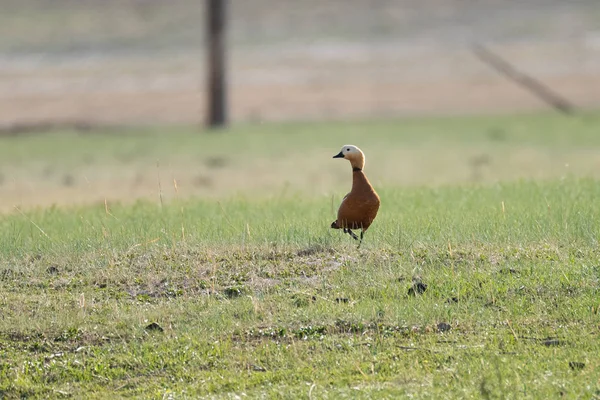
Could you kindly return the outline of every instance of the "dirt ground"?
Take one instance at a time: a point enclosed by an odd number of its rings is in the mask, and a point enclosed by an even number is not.
[[[600,3],[594,0],[561,1],[555,0],[528,0],[520,2],[442,0],[406,0],[373,2],[368,0],[312,0],[274,5],[272,0],[231,1],[229,5],[228,58],[230,114],[233,122],[319,119],[374,118],[405,115],[492,113],[522,111],[546,108],[545,104],[480,61],[471,50],[473,43],[483,43],[513,64],[519,70],[534,77],[581,108],[596,108],[600,103]],[[203,35],[204,9],[194,0],[55,0],[51,5],[43,0],[5,0],[8,13],[0,15],[0,127],[6,129],[16,125],[59,123],[82,123],[120,125],[155,124],[195,124],[202,122],[205,108]]]
[[[429,115],[517,112],[548,108],[546,104],[526,90],[490,69],[466,50],[444,57],[431,53],[429,57],[421,56],[422,70],[415,66],[410,57],[384,59],[377,65],[340,60],[305,60],[301,66],[288,64],[282,61],[260,65],[260,60],[241,60],[232,65],[229,91],[231,119],[235,121],[276,121],[283,120],[369,118],[409,115]],[[202,121],[206,101],[202,83],[202,65],[181,60],[176,66],[131,60],[129,65],[96,64],[92,68],[70,67],[37,69],[0,74],[0,126],[7,127],[23,124],[84,122],[103,125],[170,124],[194,124]],[[600,104],[600,53],[588,57],[589,68],[565,68],[561,71],[532,73],[536,78],[580,108],[594,108]],[[513,57],[524,71],[528,70],[527,59]],[[544,54],[540,54],[537,63],[544,64]],[[553,65],[552,57],[545,56],[548,65]]]

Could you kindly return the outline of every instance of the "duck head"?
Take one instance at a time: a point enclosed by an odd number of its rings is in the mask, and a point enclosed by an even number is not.
[[[365,157],[363,152],[357,147],[353,145],[344,145],[341,150],[337,155],[333,156],[333,158],[343,158],[349,160],[353,168],[353,169],[357,169],[362,170],[365,164]]]

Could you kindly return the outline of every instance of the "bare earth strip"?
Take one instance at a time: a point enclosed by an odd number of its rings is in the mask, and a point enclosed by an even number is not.
[[[405,115],[499,113],[548,108],[540,100],[484,65],[466,48],[449,51],[428,47],[399,48],[391,44],[368,47],[340,43],[294,48],[276,48],[258,51],[233,51],[230,62],[230,101],[232,118],[236,121],[274,121],[283,120],[379,117]],[[26,68],[7,61],[0,70],[0,126],[7,127],[17,124],[84,121],[94,124],[129,125],[142,124],[198,123],[202,121],[205,105],[202,63],[189,53],[165,59],[160,58],[98,59],[50,65],[35,63]],[[600,51],[583,42],[579,47],[569,43],[510,45],[498,47],[499,52],[524,72],[531,74],[581,108],[594,108],[600,104]]]

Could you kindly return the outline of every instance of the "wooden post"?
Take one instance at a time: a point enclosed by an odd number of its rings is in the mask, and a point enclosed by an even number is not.
[[[212,128],[221,127],[227,124],[227,107],[226,84],[226,62],[225,58],[226,48],[226,0],[206,0],[206,11],[207,19],[206,23],[207,57],[207,111],[208,111],[206,124]]]

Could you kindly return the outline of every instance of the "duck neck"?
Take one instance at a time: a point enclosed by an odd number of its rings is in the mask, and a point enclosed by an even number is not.
[[[361,156],[359,157],[354,157],[350,159],[350,163],[353,169],[353,171],[361,170],[363,169],[365,164],[364,159],[365,158]]]
[[[353,167],[353,177],[352,190],[359,189],[366,186],[370,186],[370,184],[366,176],[362,170],[362,169],[355,167]]]

